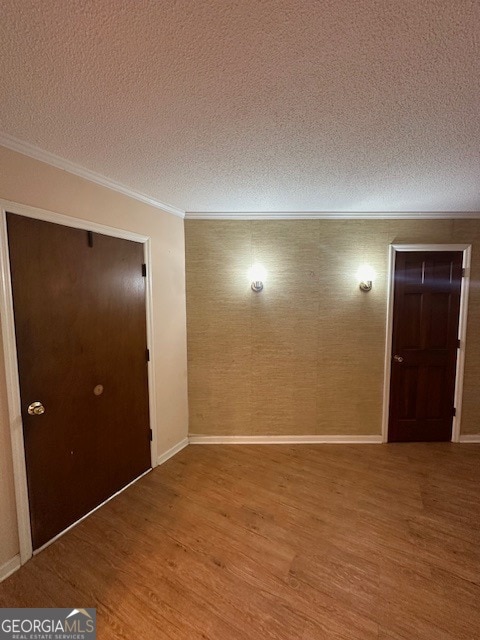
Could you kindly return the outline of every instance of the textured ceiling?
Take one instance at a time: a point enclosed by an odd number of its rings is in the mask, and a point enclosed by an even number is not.
[[[2,0],[0,15],[0,57],[1,79],[0,130],[152,197],[188,211],[254,212],[271,211],[480,211],[480,65],[479,60],[480,2],[476,0],[127,0]]]

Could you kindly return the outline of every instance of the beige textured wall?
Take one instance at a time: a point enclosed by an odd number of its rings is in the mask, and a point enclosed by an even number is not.
[[[190,434],[228,435],[273,434],[277,435],[350,434],[381,434],[385,331],[386,323],[388,245],[393,242],[428,243],[468,242],[473,244],[473,264],[469,316],[464,397],[463,433],[479,433],[480,398],[478,383],[480,376],[480,333],[478,329],[480,306],[480,220],[330,221],[325,220],[293,221],[204,221],[186,220],[187,319],[190,425]],[[268,273],[264,291],[257,295],[251,291],[247,276],[248,269],[253,262],[262,262]],[[360,291],[354,274],[362,263],[369,263],[378,274],[373,289],[368,295]]]
[[[152,237],[152,261],[153,309],[155,322],[154,335],[156,354],[155,370],[157,389],[158,454],[163,453],[187,435],[188,416],[186,364],[184,222],[179,218],[73,175],[4,148],[0,147],[0,198],[127,230]],[[0,566],[18,553],[18,546],[13,495],[13,481],[6,406],[6,393],[4,377],[0,379]],[[2,377],[5,369],[1,366]]]

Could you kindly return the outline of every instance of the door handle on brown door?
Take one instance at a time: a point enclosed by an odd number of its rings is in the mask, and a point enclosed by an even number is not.
[[[401,363],[405,360],[404,359],[403,357],[398,355],[394,355],[393,358],[394,361],[400,363]]]
[[[36,401],[36,402],[31,403],[28,407],[28,414],[31,415],[41,415],[45,413],[45,409],[41,402]]]

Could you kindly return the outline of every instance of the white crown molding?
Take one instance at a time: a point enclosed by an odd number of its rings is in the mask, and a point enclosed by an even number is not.
[[[19,569],[21,565],[20,557],[19,553],[10,560],[0,566],[0,583],[7,578],[17,570]]]
[[[67,160],[33,145],[13,137],[8,134],[0,132],[0,145],[17,152],[50,165],[127,196],[138,201],[145,203],[181,218],[185,218],[185,211],[139,192],[95,172],[87,169]]]
[[[295,435],[285,436],[218,436],[196,435],[189,435],[189,444],[285,444],[382,444],[382,435],[307,435],[299,436]]]
[[[422,219],[480,219],[480,211],[456,212],[447,211],[443,212],[328,212],[311,211],[313,212],[240,212],[236,213],[228,212],[186,212],[185,217],[186,220],[304,220],[311,219],[334,220],[354,219],[361,220],[394,220],[405,219],[409,220]]]
[[[463,435],[460,435],[459,440],[460,443],[480,444],[480,434],[467,434]]]
[[[299,212],[242,212],[201,212],[193,211],[189,212],[136,191],[124,185],[36,146],[18,139],[6,133],[0,132],[0,145],[17,152],[55,167],[95,183],[176,216],[190,220],[294,220],[317,219],[332,220],[355,219],[367,220],[406,219],[480,219],[480,211],[396,212],[329,212],[321,211]]]
[[[183,449],[189,444],[188,438],[184,438],[179,442],[175,445],[166,451],[157,458],[157,464],[160,465],[164,463]]]

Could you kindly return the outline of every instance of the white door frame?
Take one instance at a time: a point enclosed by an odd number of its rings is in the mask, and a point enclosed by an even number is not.
[[[2,322],[2,336],[5,359],[8,405],[13,463],[20,555],[21,565],[32,557],[31,529],[22,420],[14,317],[6,217],[7,212],[66,226],[142,243],[144,248],[144,260],[147,267],[146,292],[146,311],[147,339],[150,356],[148,364],[148,379],[150,426],[152,431],[151,452],[151,464],[153,469],[157,464],[157,436],[154,367],[155,359],[153,333],[154,324],[153,320],[151,250],[150,237],[77,218],[0,199],[0,254]]]
[[[392,244],[389,248],[388,271],[387,318],[384,375],[384,387],[382,429],[382,442],[388,442],[388,432],[390,388],[393,328],[394,280],[396,254],[400,252],[431,251],[461,251],[463,255],[462,266],[466,273],[462,279],[460,304],[458,337],[460,341],[457,357],[454,402],[456,414],[453,418],[451,442],[459,442],[462,411],[463,387],[465,355],[468,306],[470,279],[471,251],[471,244]]]

